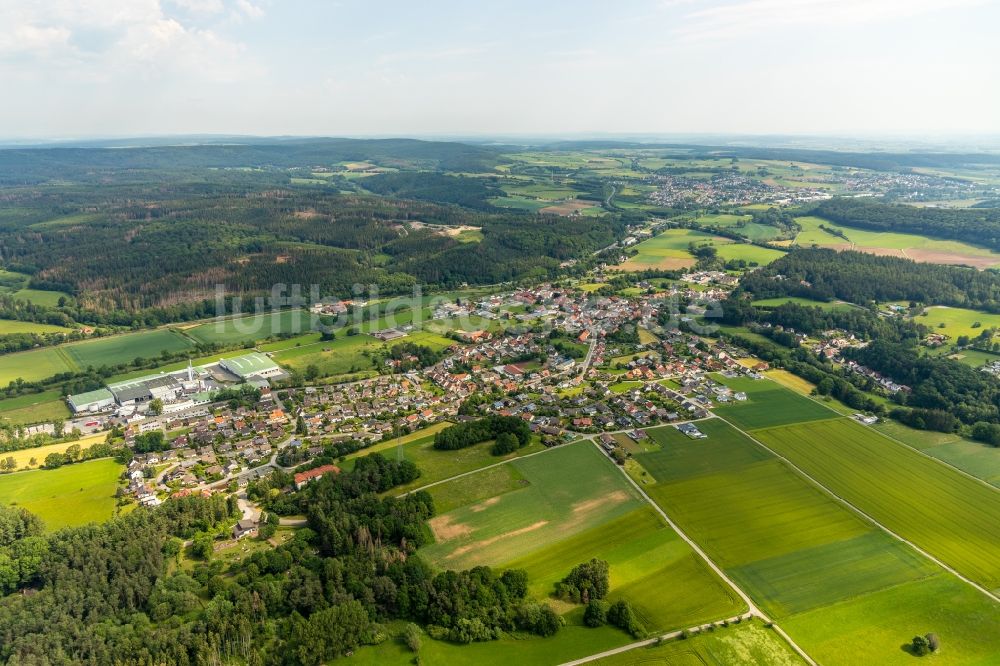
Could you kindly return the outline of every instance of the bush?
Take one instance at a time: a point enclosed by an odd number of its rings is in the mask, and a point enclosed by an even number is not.
[[[412,652],[416,653],[420,651],[422,643],[421,638],[421,632],[418,626],[413,623],[409,623],[404,630],[403,641]]]
[[[610,605],[602,600],[595,599],[590,601],[585,610],[583,619],[586,626],[594,628],[607,624],[607,616]]]
[[[630,604],[624,600],[619,600],[609,607],[607,617],[608,623],[624,630],[634,637],[638,638],[645,634],[645,630],[642,626],[635,614]]]
[[[589,604],[590,600],[603,599],[609,593],[609,564],[605,561],[595,558],[587,562],[577,565],[563,580],[556,584],[555,594],[559,598],[577,603]]]

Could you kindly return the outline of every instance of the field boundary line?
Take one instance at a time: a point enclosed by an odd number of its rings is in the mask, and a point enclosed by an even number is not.
[[[867,426],[868,429],[936,463],[953,470],[964,476],[981,484],[996,492],[1000,492],[1000,489],[987,481],[968,472],[946,461],[930,455],[925,452],[873,427]],[[840,414],[811,395],[803,394],[799,394],[836,413]],[[787,427],[785,426],[773,426],[769,428],[762,428],[754,429],[754,432],[774,428]],[[847,418],[853,421],[858,422],[849,416],[841,414],[841,418]],[[960,435],[956,435],[958,441],[964,441],[964,438]],[[787,387],[783,387],[789,390],[794,390]],[[788,425],[799,425],[797,423]],[[770,381],[775,381],[768,378],[766,378]],[[774,382],[780,386],[780,383]],[[813,421],[802,422],[809,423]],[[941,444],[952,443],[946,442]],[[867,427],[859,423],[863,427]]]
[[[968,578],[949,565],[907,539],[891,530],[878,521],[872,516],[853,504],[824,485],[784,456],[772,449],[749,433],[739,428],[721,416],[717,416],[723,421],[786,464],[793,470],[824,492],[866,520],[897,540],[909,546],[920,554],[979,591],[994,601],[1000,604],[1000,598],[983,586]]]
[[[747,605],[749,614],[760,618],[767,623],[779,633],[796,653],[812,666],[818,666],[816,662],[781,629],[764,611],[760,609],[748,594],[741,588],[703,551],[699,545],[684,532],[680,528],[668,515],[641,487],[627,472],[624,468],[612,463],[628,481],[655,510],[683,541],[724,581],[738,594]],[[591,437],[588,441],[606,458],[596,441]]]
[[[497,462],[484,467],[468,471],[418,487],[400,494],[395,497],[404,497],[410,494],[481,472],[518,461],[523,460],[549,452],[579,443],[584,440],[578,440],[560,445],[545,448],[539,451]],[[383,453],[392,450],[393,446],[378,452]]]

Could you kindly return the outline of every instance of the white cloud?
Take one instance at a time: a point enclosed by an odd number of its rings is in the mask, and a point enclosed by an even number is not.
[[[959,7],[983,4],[983,0],[950,0],[947,4],[936,0],[741,0],[736,2],[717,4],[687,12],[676,32],[683,38],[693,41],[704,39],[737,36],[781,28],[810,26],[823,27],[838,27],[899,20],[937,11],[952,11]],[[664,0],[672,5],[688,4],[688,0]]]

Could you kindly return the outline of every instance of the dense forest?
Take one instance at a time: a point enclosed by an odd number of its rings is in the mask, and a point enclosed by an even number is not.
[[[465,571],[434,571],[413,552],[430,538],[425,522],[434,512],[430,495],[419,491],[398,499],[376,495],[417,476],[412,463],[391,461],[375,454],[358,459],[354,470],[322,478],[291,496],[292,506],[308,515],[308,524],[289,541],[227,565],[213,557],[211,534],[236,519],[236,500],[220,496],[173,499],[153,510],[142,508],[105,524],[65,529],[45,536],[37,520],[19,509],[0,509],[0,579],[10,594],[0,599],[0,662],[15,664],[93,664],[152,665],[242,663],[253,664],[320,664],[362,645],[388,639],[384,622],[397,618],[421,622],[432,637],[463,643],[496,639],[503,632],[519,631],[547,636],[558,631],[563,621],[552,609],[527,598],[528,580],[523,570],[494,571],[484,566]],[[171,565],[184,549],[198,560],[193,569]]]
[[[850,251],[839,252],[827,249],[801,249],[793,251],[761,270],[746,275],[741,282],[741,291],[751,292],[758,298],[796,296],[825,301],[839,299],[860,304],[893,301],[911,301],[1000,312],[1000,275],[990,271],[979,271],[967,268],[915,262],[911,260]]]
[[[350,297],[354,284],[375,285],[382,294],[406,293],[418,282],[443,287],[553,276],[563,261],[584,257],[622,236],[625,224],[622,215],[578,219],[485,209],[479,194],[470,194],[467,188],[487,187],[450,176],[420,176],[404,188],[411,176],[389,175],[411,200],[316,187],[271,186],[215,179],[213,174],[198,174],[209,182],[111,183],[101,188],[10,188],[0,206],[0,266],[28,277],[31,288],[65,291],[76,298],[75,309],[24,312],[27,319],[55,322],[66,316],[86,322],[84,310],[103,314],[116,323],[129,323],[137,313],[154,312],[159,319],[187,318],[188,310],[203,312],[212,307],[216,285],[222,284],[229,294],[265,295],[275,283],[317,285],[324,296]],[[421,224],[477,226],[483,239],[468,242]],[[460,199],[478,209],[453,204]]]
[[[888,204],[864,198],[835,198],[819,204],[814,211],[816,215],[847,226],[875,231],[904,232],[939,238],[963,241],[1000,251],[1000,208],[943,208]]]

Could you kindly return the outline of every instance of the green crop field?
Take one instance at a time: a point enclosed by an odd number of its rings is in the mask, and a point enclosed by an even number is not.
[[[729,569],[728,572],[741,587],[754,590],[760,597],[766,610],[777,618],[838,602],[868,592],[940,573],[940,568],[912,549],[880,531],[871,531],[863,535],[841,541],[803,549]]]
[[[60,373],[69,372],[77,370],[61,347],[47,347],[35,350],[4,355],[0,357],[0,384],[4,385],[19,378],[29,382],[46,379]]]
[[[726,567],[736,566],[862,535],[871,529],[866,523],[800,477],[779,460],[773,459],[744,466],[739,469],[654,485],[645,491],[694,539],[708,551],[718,563]],[[643,465],[646,453],[635,457]]]
[[[838,419],[756,431],[754,435],[832,491],[867,513],[881,523],[989,589],[1000,587],[1000,523],[995,519],[1000,513],[1000,493],[947,467],[848,419]]]
[[[949,264],[963,264],[983,268],[1000,266],[1000,255],[988,249],[957,241],[934,239],[913,234],[870,231],[842,226],[828,220],[812,216],[796,218],[802,229],[795,239],[795,244],[805,247],[816,246],[838,249],[854,249],[860,251],[910,258],[919,261]],[[819,228],[821,224],[844,234],[846,239]]]
[[[591,662],[596,666],[726,666],[736,664],[750,664],[772,666],[793,666],[805,663],[776,632],[763,626],[757,622],[746,621],[726,627],[704,632],[685,639],[674,640],[632,650]]]
[[[114,496],[123,467],[110,458],[68,465],[54,470],[36,470],[0,476],[0,503],[19,505],[38,515],[45,521],[47,529],[52,530],[67,526],[81,525],[89,522],[106,520],[112,516],[116,501]]]
[[[185,330],[186,334],[202,342],[228,344],[260,340],[280,334],[310,331],[310,314],[302,310],[289,310],[272,313],[264,313],[202,324]]]
[[[660,450],[642,455],[639,459],[643,467],[659,482],[664,482],[741,469],[753,463],[773,458],[773,456],[761,447],[755,445],[745,436],[719,419],[709,419],[697,422],[698,428],[707,435],[707,439],[691,439],[672,426],[667,426],[645,430],[647,434],[660,445]]]
[[[659,517],[651,507],[645,506],[615,519],[556,542],[530,554],[505,563],[504,567],[525,569],[528,574],[531,594],[539,599],[551,595],[555,585],[575,564],[597,557],[610,564],[611,599],[629,599],[649,631],[661,631],[734,615],[745,610],[745,605]]]
[[[889,437],[942,461],[1000,488],[1000,449],[962,437],[954,433],[941,433],[930,431],[913,429],[894,421],[885,420],[873,428]]]
[[[38,323],[4,319],[0,319],[0,335],[25,334],[69,333],[72,329],[64,327]]]
[[[921,661],[903,649],[913,636],[936,632],[941,642],[940,652],[924,659],[936,664],[961,665],[978,665],[995,664],[1000,653],[1000,606],[953,576],[941,574],[931,579],[911,582],[789,618],[781,623],[799,645],[820,663],[832,666],[864,664],[911,666]]]
[[[719,378],[723,383],[735,392],[746,392],[749,400],[720,405],[712,411],[730,421],[740,428],[751,429],[837,417],[837,413],[819,403],[768,380],[758,380],[742,378]]]
[[[136,357],[149,358],[157,358],[162,351],[177,352],[193,347],[192,342],[174,330],[167,329],[152,330],[72,343],[60,347],[73,362],[80,368],[108,366],[132,362]]]
[[[22,395],[17,397],[0,400],[0,422],[9,423],[13,425],[22,425],[64,419],[71,415],[65,401],[58,390],[39,393]]]
[[[465,568],[479,564],[504,562],[623,515],[641,505],[637,492],[590,442],[580,442],[511,462],[529,485],[437,516],[430,523],[437,542],[420,550],[433,563],[444,568]]]

